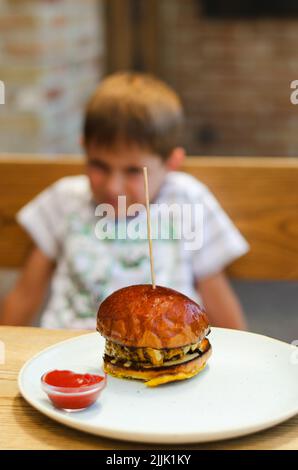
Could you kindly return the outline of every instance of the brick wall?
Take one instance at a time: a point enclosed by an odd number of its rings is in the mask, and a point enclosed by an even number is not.
[[[279,20],[275,19],[251,20],[212,20],[202,17],[199,0],[163,0],[159,2],[160,68],[162,77],[172,84],[181,95],[186,108],[187,126],[185,137],[188,153],[211,155],[298,155],[298,107],[290,103],[290,82],[298,77],[298,20]]]
[[[0,78],[5,84],[5,104],[0,106],[0,152],[75,153],[80,151],[79,139],[81,131],[82,111],[88,98],[104,72],[105,41],[104,36],[104,13],[102,0],[61,0],[57,1],[39,0],[0,0]]]

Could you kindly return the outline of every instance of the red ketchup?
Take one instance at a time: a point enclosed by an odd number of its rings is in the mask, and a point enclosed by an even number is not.
[[[41,378],[43,390],[47,393],[49,398],[56,407],[68,410],[80,410],[88,407],[96,401],[101,391],[106,386],[106,376],[95,375],[91,374],[80,374],[67,370],[54,370],[46,373]]]

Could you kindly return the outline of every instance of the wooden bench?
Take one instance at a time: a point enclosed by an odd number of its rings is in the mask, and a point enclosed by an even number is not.
[[[231,276],[244,279],[293,280],[298,278],[298,158],[263,158],[189,157],[182,169],[198,178],[209,187],[251,245],[251,252],[235,262],[228,271]],[[76,175],[84,172],[84,162],[77,157],[61,156],[54,157],[36,156],[0,155],[0,267],[9,268],[17,268],[22,265],[30,247],[30,239],[16,223],[15,212],[47,186],[65,175]]]

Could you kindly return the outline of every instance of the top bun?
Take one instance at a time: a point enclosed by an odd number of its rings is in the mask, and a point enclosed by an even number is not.
[[[134,285],[117,290],[103,301],[99,308],[97,316],[97,330],[106,338],[120,344],[131,347],[148,347],[157,349],[181,347],[191,343],[195,343],[204,338],[209,328],[209,323],[205,311],[196,303],[184,295],[172,289],[158,286],[154,289],[150,283],[145,285]]]

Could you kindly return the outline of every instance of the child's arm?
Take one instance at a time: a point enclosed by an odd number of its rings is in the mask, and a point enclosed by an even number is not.
[[[220,272],[205,279],[198,281],[197,288],[206,310],[210,322],[213,326],[237,329],[245,330],[247,327],[244,315],[241,306],[224,273]]]
[[[21,274],[15,286],[9,294],[5,297],[1,306],[0,315],[0,324],[5,325],[30,325],[42,306],[53,271],[55,267],[55,263],[49,258],[38,248],[34,247],[29,256]]]

